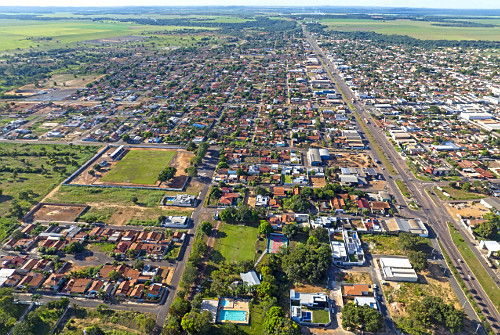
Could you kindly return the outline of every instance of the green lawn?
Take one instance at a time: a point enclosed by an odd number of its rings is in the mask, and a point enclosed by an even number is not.
[[[326,323],[330,322],[330,314],[328,310],[313,310],[312,313],[313,313],[312,318],[313,323],[328,324]]]
[[[254,335],[260,335],[265,333],[263,326],[264,321],[265,317],[265,314],[261,306],[257,304],[252,304],[250,311],[250,325],[241,325],[237,327],[242,330],[245,334]]]
[[[220,240],[220,245],[218,250],[225,261],[232,261],[253,260],[255,253],[255,243],[258,232],[258,228],[249,226],[225,224],[223,228],[222,236]]]
[[[107,182],[121,182],[138,184],[153,185],[155,184],[161,171],[169,165],[176,152],[177,151],[144,150],[130,150],[122,159],[118,161],[114,167],[102,177],[102,181]]]
[[[438,189],[434,188],[434,191],[438,198],[442,200],[465,200],[480,199],[485,197],[485,195],[476,193],[468,192],[461,189],[456,189],[452,187],[448,186],[441,186],[442,191]],[[451,198],[447,197],[442,193],[444,192],[448,193],[451,197]]]
[[[437,40],[441,39],[448,40],[483,40],[500,41],[500,27],[459,27],[439,26],[433,25],[433,22],[405,20],[407,19],[388,20],[350,19],[324,19],[319,22],[327,25],[330,30],[345,31],[373,31],[377,33],[388,35],[405,35],[420,39]],[[489,19],[487,23],[493,23]],[[469,20],[473,22],[478,20]]]
[[[472,251],[463,239],[458,231],[453,227],[449,225],[450,233],[454,243],[465,261],[469,267],[472,271],[475,277],[479,282],[488,296],[499,312],[500,310],[500,288],[499,288]]]
[[[408,188],[405,183],[401,180],[397,179],[399,180],[395,180],[395,182],[400,190],[403,196],[408,197],[408,198],[411,197],[411,194]]]

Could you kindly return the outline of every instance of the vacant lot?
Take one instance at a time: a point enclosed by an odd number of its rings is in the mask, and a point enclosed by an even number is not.
[[[98,147],[88,146],[48,145],[24,144],[0,144],[0,188],[2,192],[0,199],[0,217],[10,213],[15,217],[21,217],[35,204],[81,165],[97,152]],[[12,208],[11,204],[16,203],[21,207]]]
[[[377,33],[388,35],[405,35],[420,39],[437,40],[441,39],[448,40],[483,40],[500,41],[500,27],[459,27],[437,26],[430,22],[405,20],[401,19],[395,20],[389,20],[345,19],[325,19],[320,22],[329,26],[329,30],[346,31],[373,31]]]
[[[478,202],[466,202],[464,203],[450,203],[447,207],[447,209],[450,213],[454,219],[457,218],[457,214],[464,218],[482,218],[484,214],[491,212],[488,209]]]
[[[176,152],[177,151],[147,150],[130,150],[122,159],[118,161],[114,167],[100,179],[104,182],[131,183],[136,184],[151,185],[155,185],[157,181],[160,172],[169,165]]]
[[[220,235],[220,243],[218,249],[224,261],[233,262],[231,261],[254,260],[255,250],[255,243],[257,236],[258,228],[249,226],[225,224]]]
[[[448,186],[443,186],[441,187],[442,191],[434,187],[434,191],[438,198],[442,200],[465,200],[480,199],[485,197],[487,195],[476,193],[468,192],[464,190],[455,188]],[[443,192],[449,193],[448,194],[452,197],[449,197],[445,196]]]

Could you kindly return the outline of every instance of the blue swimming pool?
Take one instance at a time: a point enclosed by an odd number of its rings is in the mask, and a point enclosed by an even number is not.
[[[312,313],[309,311],[304,311],[306,312],[302,312],[302,320],[305,322],[311,322],[312,318]]]
[[[231,302],[229,300],[225,299],[223,301],[222,299],[221,305],[225,307],[231,304]]]
[[[219,316],[219,320],[224,321],[232,321],[245,322],[246,320],[246,316],[247,312],[246,311],[232,310],[220,310]]]

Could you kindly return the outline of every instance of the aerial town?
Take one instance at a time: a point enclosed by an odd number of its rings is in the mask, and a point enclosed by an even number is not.
[[[109,32],[66,37],[33,30],[12,48],[0,42],[0,308],[0,335],[61,334],[450,334],[500,334],[500,41],[436,41],[373,33],[354,33],[328,28],[335,16],[290,12],[201,13],[183,16],[144,13],[140,16],[100,11],[50,14],[36,10],[0,14],[0,31],[53,24],[56,29],[80,29],[83,24]],[[380,23],[380,17],[363,14]],[[449,24],[444,18],[436,26]],[[483,30],[489,25],[476,23]]]

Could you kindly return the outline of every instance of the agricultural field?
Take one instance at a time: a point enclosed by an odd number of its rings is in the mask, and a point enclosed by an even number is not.
[[[371,31],[382,34],[389,35],[405,35],[419,39],[430,40],[479,40],[500,41],[500,27],[461,27],[439,26],[433,25],[433,22],[405,20],[407,19],[387,20],[351,19],[324,19],[319,22],[327,25],[329,30],[344,31]],[[485,20],[479,23],[495,23],[490,20]],[[478,20],[471,20],[472,23]]]
[[[78,42],[98,40],[99,39],[124,36],[135,36],[148,35],[155,31],[159,31],[164,32],[187,29],[195,30],[202,29],[198,27],[180,26],[154,26],[140,25],[131,23],[109,22],[100,22],[67,20],[49,21],[26,20],[10,19],[0,19],[0,33],[3,37],[0,41],[0,51],[8,51],[32,48],[43,48],[47,49],[51,48],[60,47],[65,44]]]
[[[101,180],[105,182],[128,183],[150,185],[155,185],[157,181],[160,172],[169,165],[177,151],[146,150],[130,150],[123,158],[119,160],[113,168],[103,176]]]
[[[0,144],[0,188],[1,192],[0,199],[0,216],[11,216],[17,218],[22,217],[32,206],[38,202],[81,165],[96,153],[98,148],[93,146],[37,145],[21,144]]]

